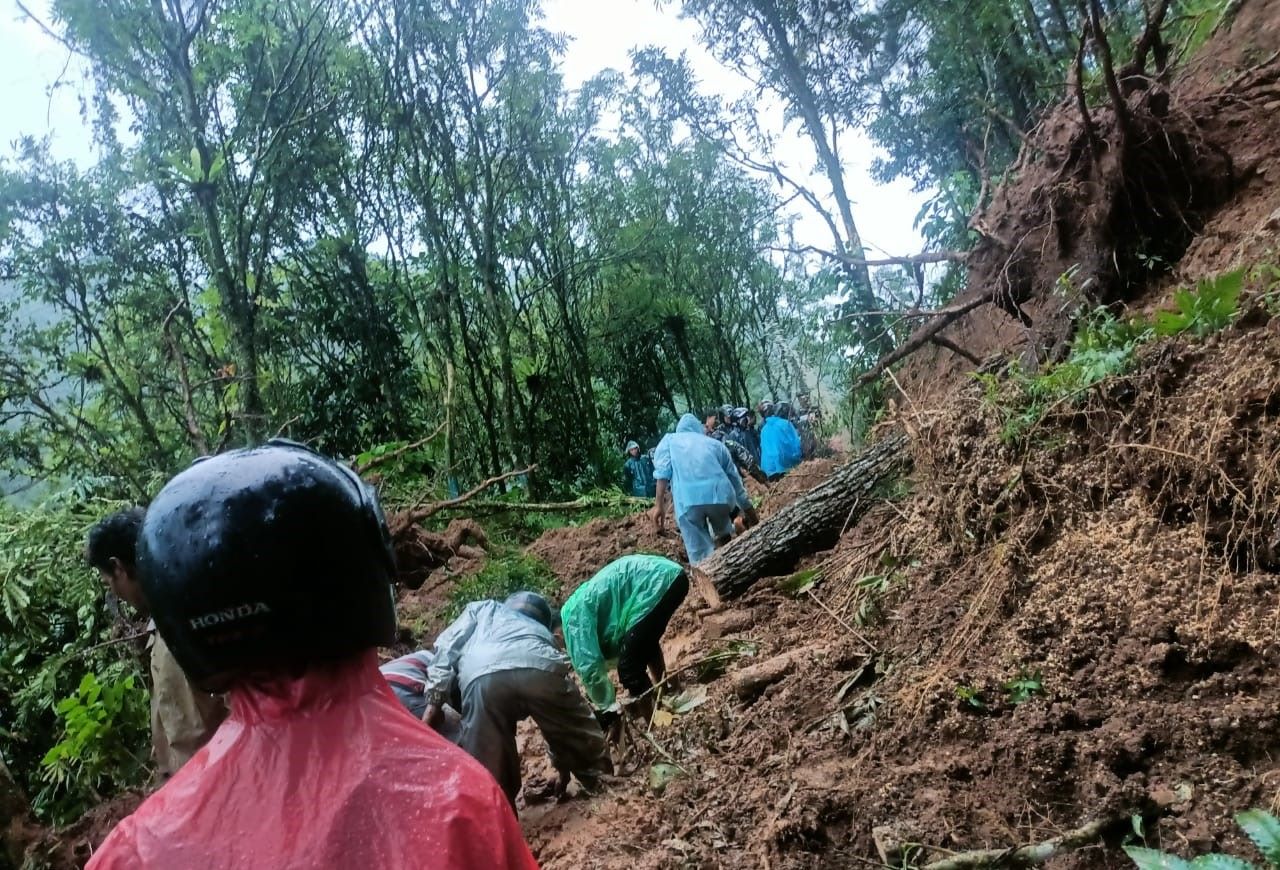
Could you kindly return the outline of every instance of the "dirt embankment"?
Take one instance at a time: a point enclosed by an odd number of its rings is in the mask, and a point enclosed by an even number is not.
[[[921,863],[958,851],[1040,842],[1094,821],[1109,822],[1094,845],[1052,858],[1053,868],[1129,867],[1118,845],[1136,837],[1133,814],[1148,844],[1190,855],[1219,849],[1257,858],[1230,818],[1235,810],[1280,806],[1280,308],[1265,281],[1252,281],[1236,325],[1208,339],[1167,339],[1145,347],[1132,371],[1057,407],[1024,440],[1002,441],[1000,414],[942,349],[907,367],[899,421],[911,432],[916,462],[910,495],[873,511],[818,563],[817,584],[798,593],[766,580],[725,614],[706,614],[692,598],[669,629],[669,659],[685,665],[683,689],[707,700],[664,721],[619,757],[624,782],[602,796],[523,810],[526,831],[544,867],[818,867]],[[1145,311],[1168,306],[1171,288],[1235,267],[1274,261],[1280,222],[1280,80],[1280,3],[1253,2],[1206,53],[1217,65],[1172,87],[1168,115],[1179,115],[1186,161],[1208,148],[1213,178],[1229,177],[1229,190],[1184,185],[1179,206],[1191,229],[1163,254],[1175,265],[1167,277],[1125,284],[1114,274],[1103,296],[1075,300],[1077,306],[1105,301]],[[987,353],[1019,354],[1034,340],[1009,314],[991,309],[952,330]],[[1033,316],[1061,303],[1053,281],[1082,247],[1067,246],[1017,277]],[[1035,171],[1000,201],[1024,209],[1024,231],[1065,205],[1088,212],[1087,200],[1064,203]],[[1087,245],[1115,246],[1120,210],[1089,216]]]

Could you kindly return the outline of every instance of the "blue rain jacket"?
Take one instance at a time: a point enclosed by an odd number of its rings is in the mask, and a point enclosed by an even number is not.
[[[655,497],[655,484],[653,472],[653,462],[643,453],[637,457],[628,456],[624,463],[624,490],[633,497],[650,498]]]
[[[766,419],[760,431],[761,457],[760,465],[763,471],[770,476],[785,473],[799,463],[802,457],[802,448],[799,434],[791,422],[781,417],[773,416]]]
[[[702,422],[691,414],[685,414],[679,422],[675,433],[665,435],[655,451],[655,479],[670,481],[676,517],[682,516],[690,507],[702,505],[740,505],[749,503],[741,478],[728,450],[723,444],[705,435]]]

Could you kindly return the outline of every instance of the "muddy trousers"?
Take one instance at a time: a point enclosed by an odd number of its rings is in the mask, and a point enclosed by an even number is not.
[[[620,644],[618,663],[618,677],[624,688],[634,697],[642,695],[653,686],[648,671],[649,666],[662,664],[660,640],[672,616],[689,592],[688,573],[682,572],[652,610],[624,635]]]
[[[557,771],[568,771],[589,783],[595,776],[608,771],[605,737],[590,707],[570,678],[568,671],[550,672],[538,669],[514,669],[487,674],[471,681],[463,694],[463,716],[460,746],[492,773],[513,806],[521,785],[521,761],[516,744],[516,725],[530,716],[539,728],[549,748],[552,762]]]

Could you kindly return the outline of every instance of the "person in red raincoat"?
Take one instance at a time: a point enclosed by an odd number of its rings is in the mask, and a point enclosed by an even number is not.
[[[198,462],[166,484],[149,508],[138,544],[140,577],[160,633],[191,680],[207,690],[227,693],[231,714],[208,743],[171,780],[118,825],[88,863],[92,870],[123,868],[509,868],[537,868],[509,804],[488,771],[406,712],[378,672],[375,646],[391,642],[396,627],[392,594],[394,567],[385,522],[373,493],[348,469],[292,442],[273,441],[260,448],[235,451]]]

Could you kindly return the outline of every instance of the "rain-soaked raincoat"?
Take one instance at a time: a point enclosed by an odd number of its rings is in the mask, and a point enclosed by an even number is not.
[[[620,558],[607,565],[577,589],[564,604],[561,613],[566,648],[591,702],[598,709],[607,710],[615,708],[616,691],[608,673],[608,661],[618,659],[623,637],[656,607],[684,569],[677,563],[663,557],[650,555],[633,555]]]
[[[212,739],[164,786],[117,826],[88,864],[89,868],[380,868],[537,868],[505,796],[483,767],[405,712],[380,675],[373,649],[356,658],[312,669],[297,678],[234,688],[228,693],[232,713]]]
[[[795,427],[790,421],[778,416],[772,416],[766,419],[760,433],[761,453],[761,467],[765,473],[771,477],[787,472],[802,460],[802,447],[800,437]]]

